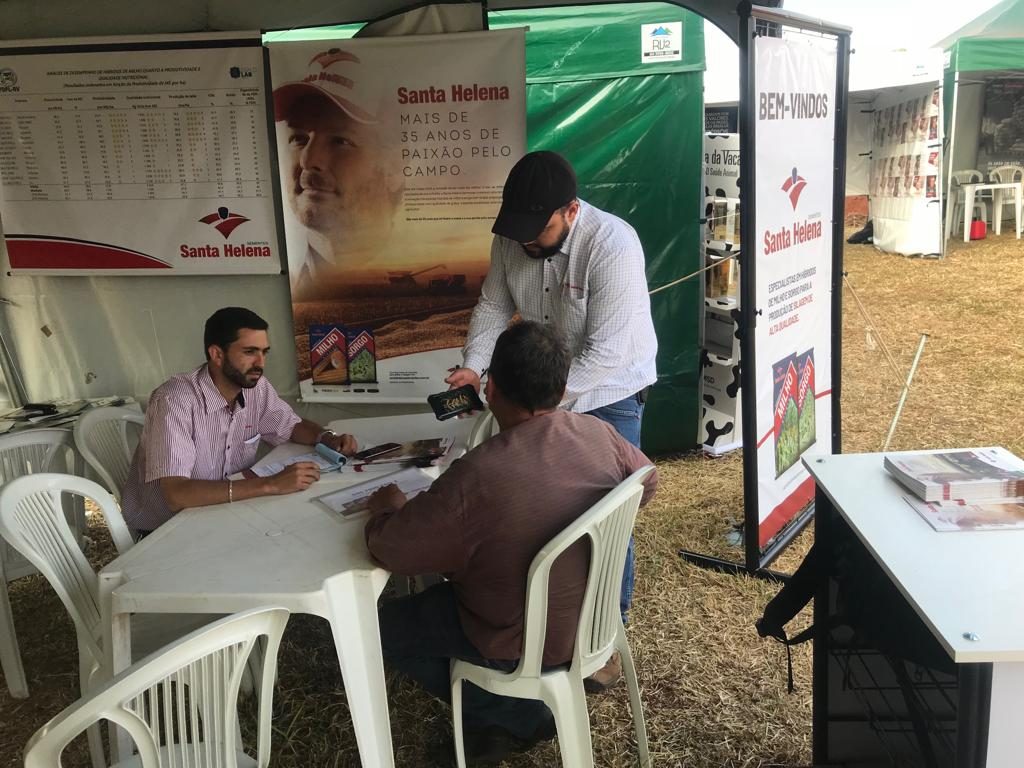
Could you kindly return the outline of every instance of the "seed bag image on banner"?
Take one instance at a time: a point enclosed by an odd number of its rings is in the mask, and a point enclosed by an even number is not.
[[[525,34],[518,29],[508,31],[269,44],[273,98],[301,397],[306,400],[365,402],[424,402],[427,395],[445,389],[446,370],[461,364],[461,349],[489,264],[492,223],[500,205],[502,186],[512,166],[525,152]]]
[[[761,37],[755,39],[756,71],[756,156],[754,221],[757,239],[755,296],[758,316],[755,334],[759,543],[762,548],[813,502],[813,482],[800,461],[805,452],[831,452],[831,317],[834,100],[836,77],[836,41]]]

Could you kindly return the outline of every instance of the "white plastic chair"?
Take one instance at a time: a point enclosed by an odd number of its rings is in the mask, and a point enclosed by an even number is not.
[[[951,189],[953,196],[953,232],[958,231],[963,221],[965,198],[961,185],[971,183],[980,183],[984,181],[984,175],[981,171],[974,169],[955,171],[951,173]],[[988,207],[980,195],[975,195],[973,207],[979,211],[981,220],[988,221]]]
[[[127,481],[133,453],[133,447],[129,438],[130,430],[140,431],[145,422],[144,416],[137,410],[125,407],[105,407],[87,411],[76,423],[74,429],[74,440],[79,452],[101,479],[109,492],[118,500]]]
[[[144,659],[60,713],[32,736],[25,749],[25,768],[54,768],[61,765],[61,755],[68,744],[86,730],[93,731],[103,720],[127,730],[139,752],[137,758],[117,764],[156,768],[167,766],[188,766],[202,768],[266,767],[270,762],[271,708],[278,650],[289,612],[282,608],[259,608],[224,618],[196,631]],[[267,650],[261,673],[256,760],[243,752],[239,737],[237,705],[239,689],[251,650],[262,636]]]
[[[499,426],[491,411],[488,410],[483,412],[476,417],[476,421],[468,439],[467,446],[467,451],[472,450],[486,440],[496,435],[500,432]]]
[[[70,431],[62,429],[30,429],[0,437],[0,487],[20,477],[34,472],[71,471],[73,445]],[[16,698],[27,698],[29,693],[16,636],[6,583],[37,572],[34,566],[0,538],[0,664],[11,695]],[[85,531],[84,506],[79,505],[70,511],[76,536],[80,537]]]
[[[620,653],[629,693],[641,767],[651,763],[636,671],[621,619],[619,600],[627,547],[643,491],[643,481],[653,469],[651,465],[635,472],[548,543],[533,560],[527,577],[527,600],[525,613],[523,653],[517,668],[509,674],[456,659],[451,664],[453,729],[458,768],[466,767],[462,729],[462,682],[470,682],[496,695],[544,701],[554,715],[563,765],[569,768],[593,768],[593,760],[588,713],[583,680],[601,668],[616,650]],[[559,555],[586,535],[591,542],[590,569],[577,632],[573,658],[568,669],[542,671],[548,603],[550,569]]]
[[[23,476],[5,485],[0,491],[0,535],[46,578],[66,608],[75,625],[79,654],[79,680],[83,696],[110,676],[103,647],[103,632],[97,576],[88,562],[62,510],[62,495],[73,494],[93,501],[102,512],[119,552],[131,546],[131,537],[114,499],[97,484],[84,478],[64,474],[42,473]],[[197,627],[210,622],[213,616],[174,615],[138,616],[132,622],[132,654],[139,657]],[[89,735],[94,765],[102,765],[104,758],[98,731]]]
[[[1008,164],[994,168],[989,175],[991,182],[996,183],[1011,183],[1015,182],[1020,183],[1024,178],[1024,167],[1013,164]],[[1015,204],[1013,194],[1004,194],[1002,201],[1002,207],[1005,208],[1008,204],[1012,208]]]

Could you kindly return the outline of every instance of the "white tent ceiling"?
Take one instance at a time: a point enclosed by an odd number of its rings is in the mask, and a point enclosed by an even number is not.
[[[77,0],[3,0],[0,4],[0,39],[25,39],[76,36],[96,36],[260,29],[269,30],[363,22],[391,15],[424,4],[410,0],[298,0],[291,2],[276,0],[174,0],[167,2],[152,0],[94,0],[87,4]],[[704,16],[735,40],[739,34],[735,0],[679,0],[673,3]],[[565,0],[492,0],[486,5],[493,11],[589,4],[607,4],[612,0],[591,0],[587,4]],[[767,0],[760,5],[780,6],[779,0]]]

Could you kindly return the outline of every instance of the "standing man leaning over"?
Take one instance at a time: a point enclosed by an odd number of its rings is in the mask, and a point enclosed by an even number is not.
[[[122,502],[125,521],[137,538],[148,534],[183,508],[209,505],[301,491],[320,478],[317,466],[309,462],[294,463],[272,477],[231,480],[226,478],[253,465],[261,441],[276,445],[289,441],[310,445],[320,442],[349,455],[357,449],[351,435],[339,435],[297,415],[263,376],[269,344],[266,321],[247,308],[229,307],[218,310],[206,321],[204,339],[207,362],[189,373],[178,374],[157,388],[150,397],[143,432],[132,462]]]
[[[384,602],[380,608],[381,639],[386,663],[420,683],[431,694],[446,701],[450,698],[449,661],[456,657],[507,671],[514,669],[522,653],[527,577],[531,563],[542,547],[630,475],[651,462],[606,423],[558,408],[563,399],[572,356],[561,334],[553,327],[525,321],[509,328],[497,339],[486,387],[487,398],[501,431],[452,464],[428,490],[409,500],[392,484],[370,496],[371,517],[366,526],[367,545],[374,558],[397,574],[446,573],[448,580],[410,597]],[[467,684],[464,694],[464,719],[467,756],[475,762],[493,762],[555,736],[552,714],[542,702],[497,696]],[[571,662],[589,566],[589,544],[581,539],[560,556],[552,567],[543,663],[547,668]],[[647,502],[656,489],[657,475],[648,475],[641,504]]]
[[[639,448],[642,416],[647,390],[656,380],[657,341],[651,316],[643,250],[637,234],[628,223],[577,198],[576,174],[570,164],[555,152],[541,151],[527,154],[512,168],[503,190],[503,202],[492,229],[491,265],[472,317],[464,353],[464,365],[445,380],[452,386],[471,384],[479,390],[481,376],[487,370],[496,339],[517,312],[524,319],[556,326],[566,335],[573,355],[563,405],[574,412],[591,414],[613,426],[627,440]],[[618,681],[622,671],[617,655],[587,683],[590,690],[600,690]],[[632,599],[634,576],[633,540],[630,541],[620,603],[624,622]]]

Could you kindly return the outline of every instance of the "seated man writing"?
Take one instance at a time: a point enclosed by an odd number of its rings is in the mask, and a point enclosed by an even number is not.
[[[204,339],[207,362],[193,371],[172,377],[152,393],[146,413],[145,424],[122,496],[122,509],[127,524],[137,538],[148,534],[183,508],[216,504],[304,490],[319,478],[318,466],[310,462],[294,463],[272,477],[231,480],[226,478],[254,465],[260,442],[276,445],[289,441],[309,445],[321,442],[348,455],[356,450],[356,441],[349,435],[338,435],[311,421],[302,419],[283,401],[262,374],[269,348],[268,323],[247,308],[229,307],[218,310],[206,321]]]
[[[450,698],[449,661],[453,656],[505,670],[513,670],[522,651],[527,572],[539,549],[623,480],[651,462],[608,424],[590,415],[560,410],[572,357],[566,342],[554,326],[522,321],[503,332],[496,342],[486,387],[487,401],[502,431],[458,460],[426,491],[408,501],[395,485],[382,488],[371,497],[366,536],[369,551],[383,566],[400,575],[443,573],[450,579],[413,596],[384,603],[380,610],[380,629],[385,661],[421,684],[431,694],[446,701]],[[551,712],[540,702],[495,696],[468,684],[464,694],[464,720],[467,756],[477,763],[495,761],[556,735]],[[566,551],[552,569],[544,664],[551,667],[570,663],[590,563],[588,546],[583,540]],[[644,504],[653,494],[658,480],[653,472],[645,482]]]

